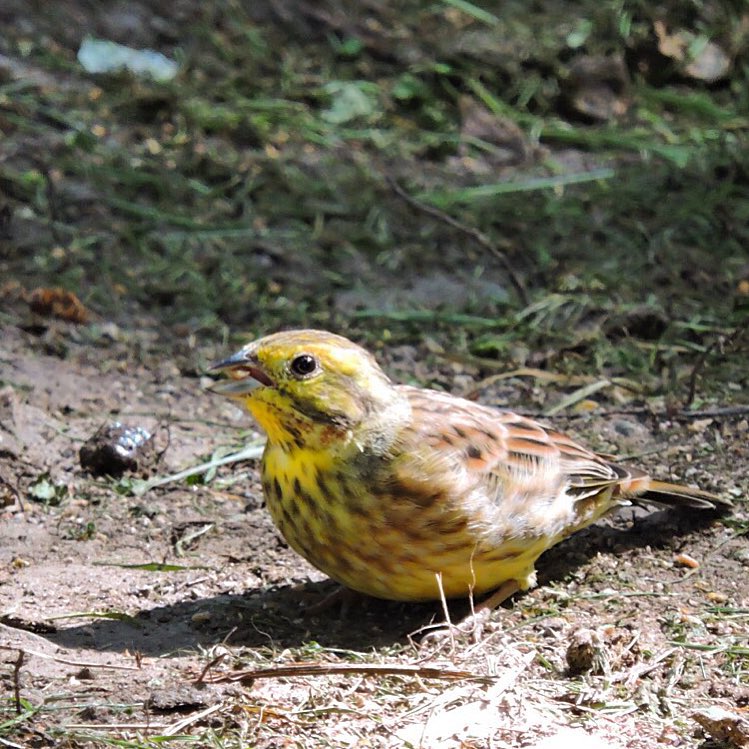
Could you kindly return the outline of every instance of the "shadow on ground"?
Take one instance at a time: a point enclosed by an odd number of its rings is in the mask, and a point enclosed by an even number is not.
[[[440,603],[412,604],[386,601],[360,596],[334,604],[314,615],[305,615],[305,610],[336,589],[333,583],[326,581],[302,586],[283,586],[251,591],[241,595],[224,594],[143,610],[133,617],[117,619],[99,619],[77,626],[61,629],[47,636],[50,641],[66,649],[93,649],[101,651],[137,652],[147,656],[178,655],[219,644],[248,647],[287,648],[314,642],[324,647],[365,650],[404,641],[421,628],[444,619]],[[626,557],[639,555],[646,547],[679,549],[681,538],[710,524],[715,518],[715,513],[694,511],[680,512],[666,511],[644,514],[642,509],[636,508],[616,516],[610,523],[597,525],[583,531],[548,552],[538,565],[540,584],[547,585],[566,579],[598,554]],[[466,601],[450,601],[450,614],[454,622],[470,612]],[[560,615],[550,603],[540,603],[535,615]],[[590,586],[589,593],[598,592],[599,580],[581,581],[581,589]],[[602,579],[608,589],[617,583],[609,575]],[[506,612],[500,610],[494,615],[500,622]],[[673,572],[673,584],[680,579],[679,573]],[[659,581],[668,582],[665,575],[658,575]],[[627,514],[636,518],[630,524]]]

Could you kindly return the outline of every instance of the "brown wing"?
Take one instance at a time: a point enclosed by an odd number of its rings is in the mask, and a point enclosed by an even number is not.
[[[574,493],[582,497],[620,483],[624,479],[644,474],[632,474],[580,445],[565,435],[530,419],[508,411],[491,408],[435,391],[405,387],[414,413],[414,424],[418,425],[419,438],[432,448],[458,459],[469,474],[484,476],[488,480],[495,476],[500,482],[513,479],[527,483],[535,478],[541,483],[538,488],[541,494],[548,483],[562,478]]]
[[[565,436],[517,414],[490,408],[445,394],[403,386],[414,413],[411,425],[405,430],[397,474],[406,477],[414,496],[426,496],[429,489],[439,491],[443,499],[438,504],[447,514],[462,515],[486,547],[502,548],[512,542],[541,550],[563,537],[593,522],[614,506],[627,501],[618,494],[617,488],[626,474]],[[413,480],[420,475],[426,477],[423,482]]]
[[[587,499],[605,504],[595,514],[600,515],[612,506],[636,500],[668,505],[679,504],[705,508],[731,504],[705,491],[654,481],[644,472],[636,468],[622,466],[587,449],[564,434],[533,420],[505,410],[494,409],[446,394],[403,386],[414,412],[414,424],[418,424],[418,439],[440,454],[450,455],[485,492],[487,497],[508,511],[527,512],[534,506],[547,507],[564,499],[573,504],[580,503],[589,511]]]

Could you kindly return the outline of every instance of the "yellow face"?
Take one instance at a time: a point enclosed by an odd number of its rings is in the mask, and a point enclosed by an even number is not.
[[[212,368],[227,371],[233,380],[214,387],[214,391],[241,399],[267,434],[271,443],[318,449],[342,435],[356,430],[358,426],[392,397],[392,385],[370,354],[360,347],[344,338],[324,331],[299,330],[276,333],[250,343],[232,356]]]

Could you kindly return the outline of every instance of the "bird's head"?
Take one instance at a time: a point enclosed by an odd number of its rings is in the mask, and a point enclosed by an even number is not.
[[[231,380],[218,383],[211,390],[241,400],[266,433],[271,444],[319,449],[330,446],[332,441],[365,439],[368,431],[386,423],[386,417],[396,418],[407,406],[375,360],[367,351],[345,338],[325,331],[309,330],[297,330],[276,333],[249,343],[233,355],[213,365],[211,370],[227,372]]]

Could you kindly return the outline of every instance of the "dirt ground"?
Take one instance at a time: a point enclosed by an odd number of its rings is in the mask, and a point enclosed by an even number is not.
[[[568,29],[564,4],[534,3],[529,26],[525,4],[507,4],[508,17],[497,18],[471,3],[363,3],[360,15],[334,0],[196,3],[7,0],[0,10],[0,495],[0,748],[83,747],[470,747],[736,747],[749,742],[749,432],[746,321],[749,280],[745,120],[731,109],[749,34],[730,29],[736,84],[708,86],[673,65],[693,32],[668,32],[636,14],[626,51],[601,67],[597,31],[630,25],[590,20],[618,4],[595,3]],[[446,615],[442,607],[357,599],[310,612],[335,586],[285,546],[264,507],[255,459],[217,463],[261,438],[238,407],[208,392],[208,364],[234,350],[240,331],[266,332],[292,324],[334,328],[370,346],[394,380],[433,386],[537,415],[577,393],[553,422],[600,452],[620,455],[662,478],[697,485],[734,501],[731,514],[624,509],[547,552],[539,562],[539,586],[494,611],[481,635],[426,636]],[[84,33],[180,56],[183,73],[170,89],[120,75],[97,78],[83,72],[75,57]],[[99,429],[116,422],[153,433],[153,450],[121,477],[94,476],[81,465],[80,450]],[[550,177],[548,186],[483,203],[473,187]],[[586,64],[600,75],[564,94],[572,60],[584,35],[592,34]],[[32,289],[75,291],[82,301],[52,315]],[[672,24],[725,23],[711,3],[691,22],[677,2]],[[592,98],[616,121],[580,120],[579,102]],[[392,179],[435,201],[431,211],[392,189]],[[468,612],[468,602],[453,601],[447,613],[454,622]],[[583,185],[578,193],[554,180],[570,173]],[[500,93],[513,117],[497,116]],[[628,81],[624,63],[647,80]],[[615,156],[595,149],[614,142]]]
[[[567,725],[585,724],[617,746],[696,745],[693,712],[714,704],[741,711],[748,703],[744,664],[749,587],[746,511],[740,503],[730,520],[694,514],[624,512],[560,545],[541,560],[541,586],[496,613],[480,644],[418,646],[408,635],[443,616],[439,607],[371,601],[306,617],[303,608],[329,589],[306,582],[322,578],[283,544],[264,510],[253,462],[219,468],[219,477],[237,479],[229,485],[172,483],[137,496],[116,493],[111,482],[92,479],[79,468],[78,449],[101,425],[115,420],[153,430],[163,455],[157,473],[165,475],[201,462],[215,449],[250,438],[247,419],[234,406],[204,392],[201,377],[183,374],[174,359],[150,353],[133,358],[133,342],[104,337],[94,346],[69,327],[53,324],[43,336],[6,323],[3,327],[2,474],[6,503],[0,526],[0,601],[4,689],[10,694],[16,684],[25,708],[40,712],[21,733],[28,746],[54,746],[61,727],[83,745],[120,735],[143,736],[244,727],[248,740],[270,746],[284,734],[314,738],[326,723],[339,746],[371,732],[371,746],[427,732],[424,746],[449,745],[456,718],[471,716],[462,737],[510,736],[509,745],[528,744]],[[640,463],[741,500],[748,488],[746,418],[648,424],[622,416],[611,425],[592,419],[571,426],[579,436],[645,456]],[[373,685],[360,676],[257,680],[252,686],[192,685],[203,666],[222,653],[218,671],[274,665],[292,660],[348,661],[353,652],[366,661],[447,665],[498,678],[484,685],[440,683]],[[605,665],[587,677],[567,675],[566,650],[583,629],[598,632]],[[58,501],[35,502],[28,490],[43,475],[64,494]],[[204,362],[221,353],[215,348],[184,353],[180,361]],[[65,346],[65,358],[47,353],[53,340]],[[478,718],[489,709],[495,716],[488,730]],[[155,342],[155,331],[140,329],[137,337]],[[457,705],[468,705],[473,712],[452,715]],[[20,652],[25,655],[16,676],[12,668]],[[345,718],[339,711],[345,702],[353,713]]]

